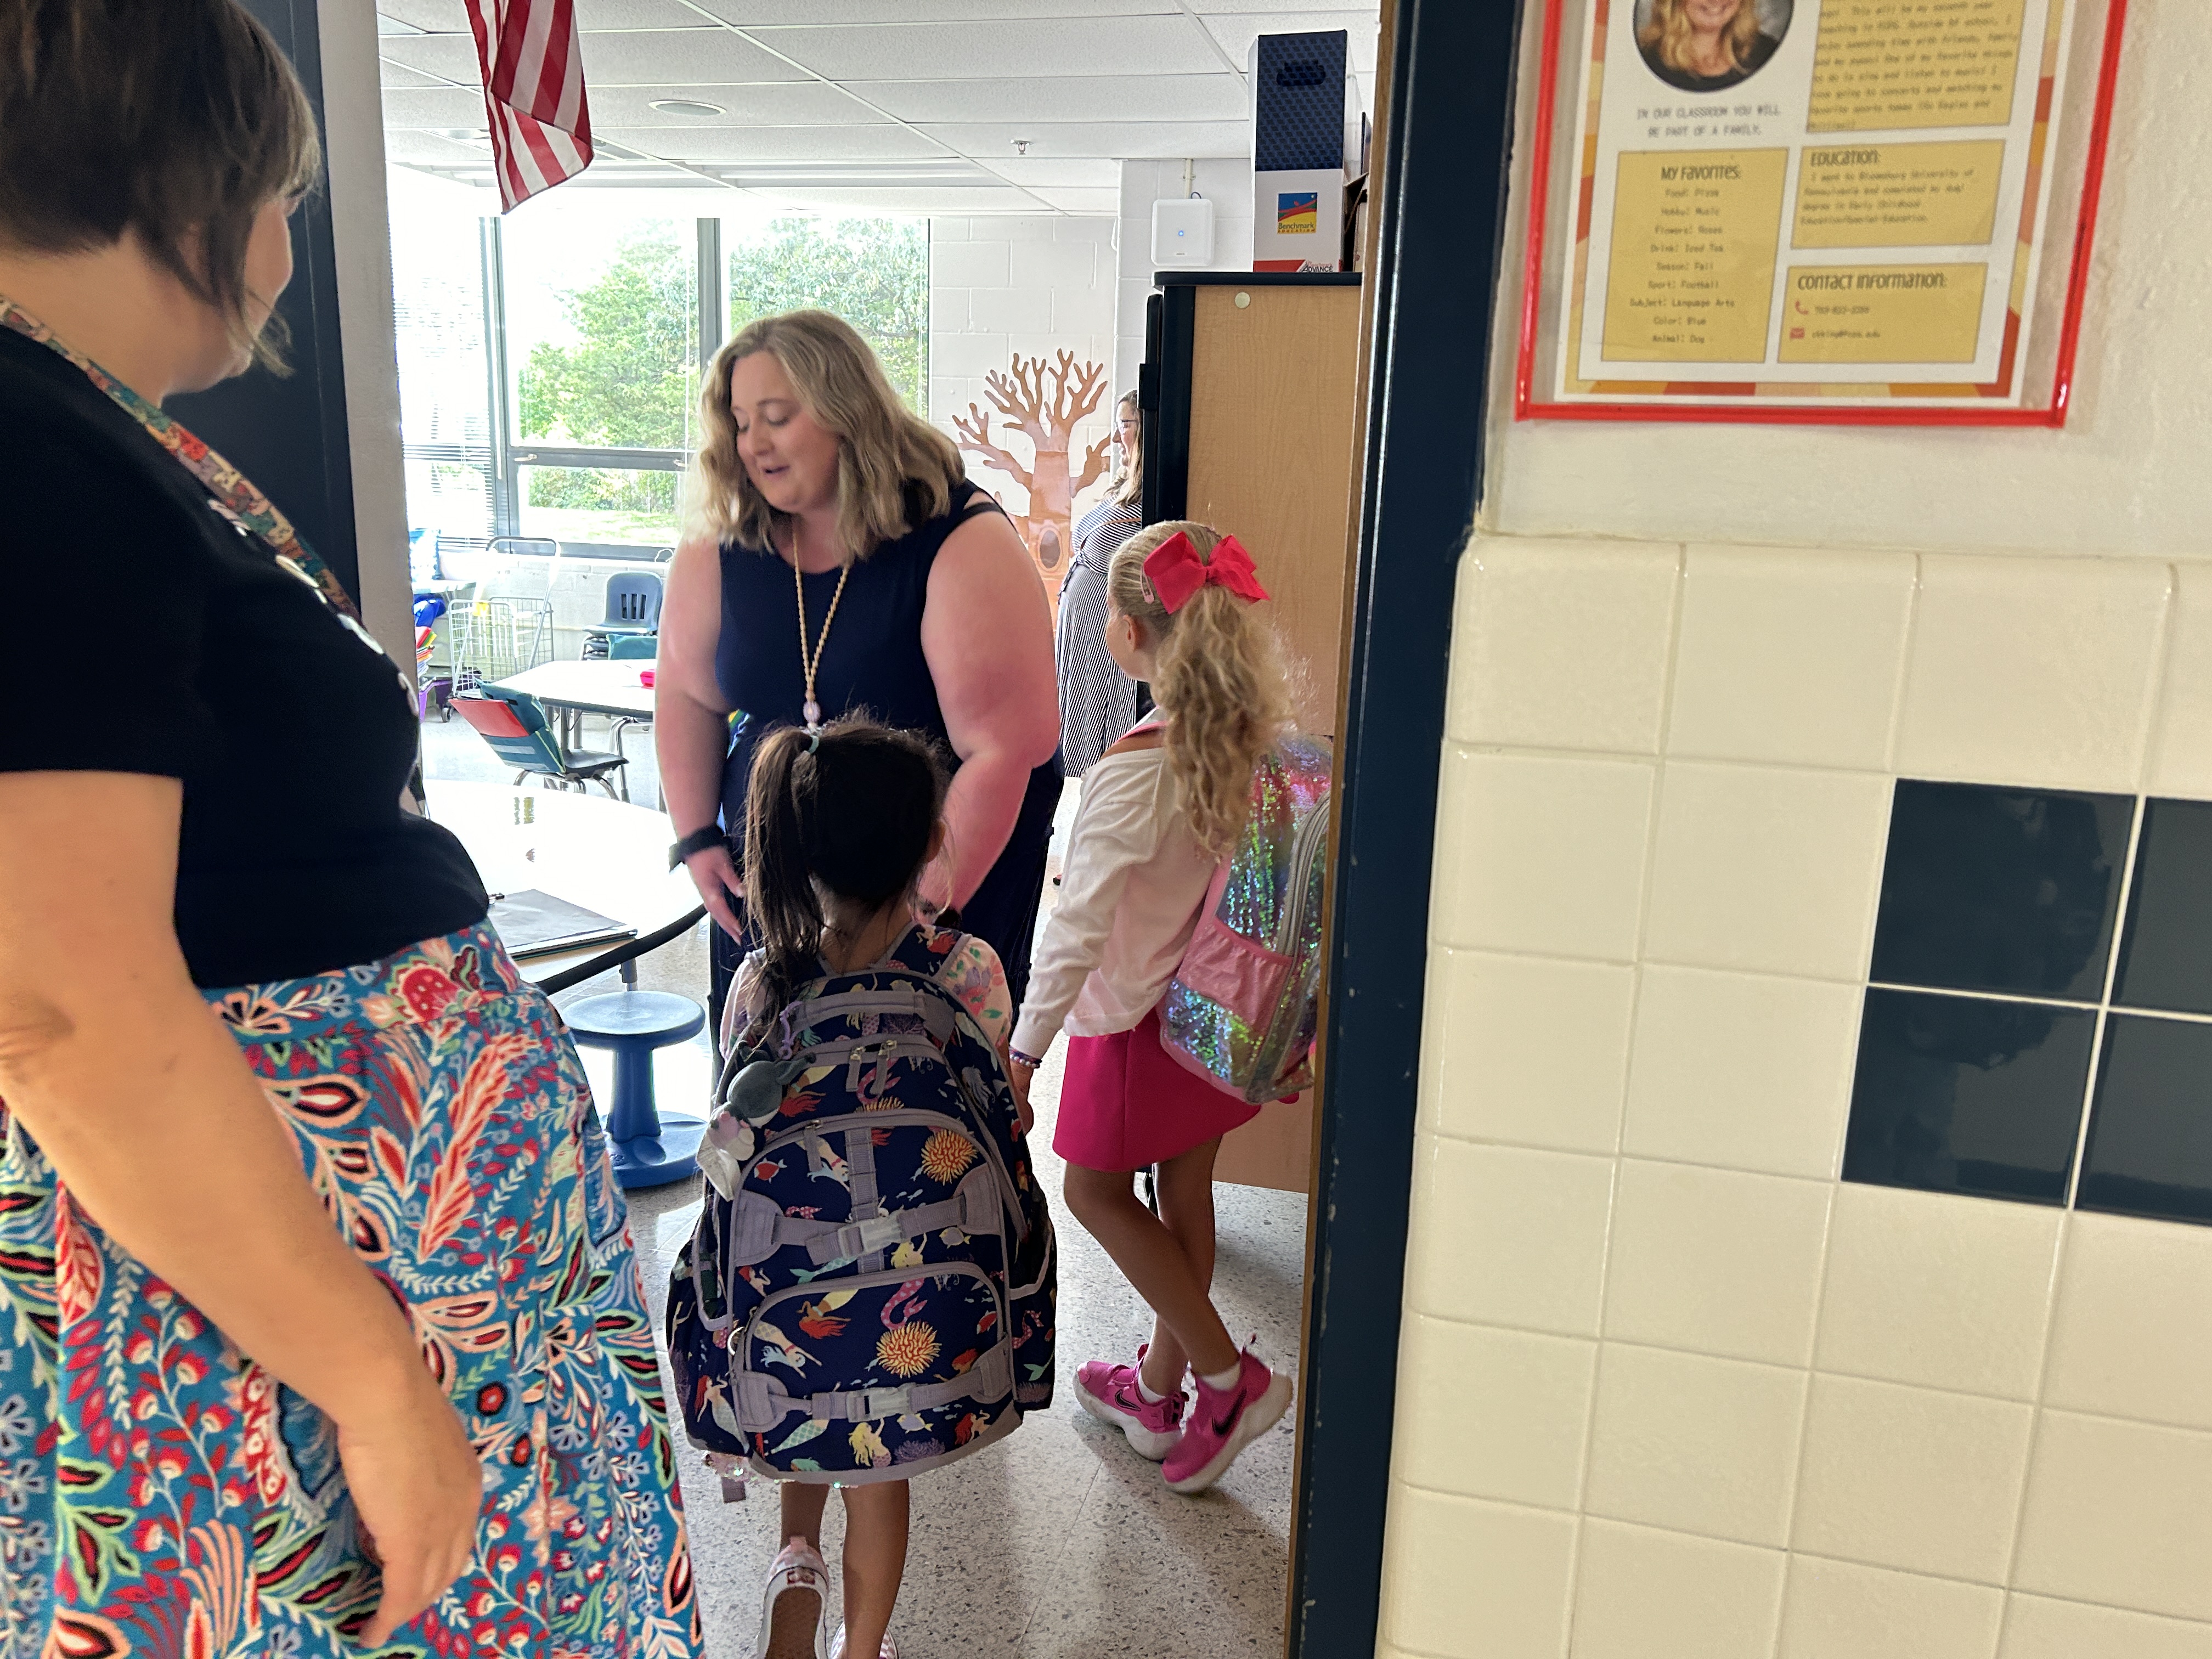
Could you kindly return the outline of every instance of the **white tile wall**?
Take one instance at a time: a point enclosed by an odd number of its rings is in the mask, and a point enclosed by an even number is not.
[[[1111,380],[1118,283],[1112,218],[982,216],[931,219],[930,416],[950,434],[953,419],[976,406],[994,416],[994,439],[1024,460],[1029,457],[1027,439],[1006,440],[1004,421],[986,394],[986,375],[1006,370],[1015,354],[1053,359],[1061,349],[1073,352],[1079,362],[1097,362]],[[1079,425],[1070,453],[1079,468],[1087,447],[1109,431],[1115,391],[1110,383],[1094,413]],[[969,472],[1018,512],[1026,508],[1026,494],[1012,477],[969,455]]]
[[[1185,196],[1185,164],[1179,161],[1132,160],[1121,162],[1118,275],[1115,314],[1114,376],[1118,390],[1134,390],[1143,353],[1146,298],[1152,290],[1152,214],[1154,201]],[[1253,177],[1249,159],[1199,159],[1193,164],[1191,189],[1214,203],[1215,257],[1207,269],[1248,271],[1251,267],[1253,225]]]
[[[2003,1595],[1993,1588],[1800,1555],[1790,1562],[1786,1614],[1783,1622],[1780,1659],[1860,1659],[1874,1654],[1887,1659],[1993,1659],[2003,1613]]]
[[[1462,565],[1442,787],[1382,1654],[1673,1659],[2212,1659],[2212,1230],[1837,1181],[1893,780],[1900,775],[2212,797],[2212,564],[1518,540],[1480,543]]]
[[[1578,1571],[1571,1646],[1572,1659],[1766,1659],[1771,1650],[1782,1595],[1784,1557],[1779,1553],[1650,1528],[1591,1520],[1585,1527]]]

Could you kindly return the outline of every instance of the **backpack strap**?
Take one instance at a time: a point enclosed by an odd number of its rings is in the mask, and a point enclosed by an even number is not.
[[[795,1410],[824,1423],[873,1421],[933,1409],[969,1400],[986,1405],[1005,1398],[1014,1391],[1012,1339],[1003,1340],[963,1373],[942,1382],[854,1391],[823,1391],[810,1396],[793,1396],[787,1391],[781,1378],[753,1370],[732,1371],[729,1402],[714,1398],[709,1404],[716,1419],[738,1434],[761,1434],[775,1428]]]
[[[921,1240],[948,1227],[966,1232],[996,1232],[1000,1213],[998,1181],[988,1164],[978,1164],[949,1198],[902,1210],[887,1210],[864,1221],[818,1221],[783,1212],[783,1206],[757,1192],[745,1192],[744,1200],[750,1208],[730,1229],[730,1266],[746,1268],[792,1245],[801,1245],[817,1267],[832,1267]]]

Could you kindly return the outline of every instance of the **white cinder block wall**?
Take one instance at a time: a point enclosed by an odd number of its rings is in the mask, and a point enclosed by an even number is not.
[[[974,404],[994,416],[993,438],[1025,462],[1031,453],[1026,439],[1004,442],[1005,422],[986,394],[986,375],[1006,369],[1014,355],[1054,361],[1064,349],[1113,373],[1115,319],[1115,220],[1109,217],[985,216],[931,219],[930,416],[945,431]],[[1071,454],[1079,475],[1086,447],[1109,431],[1114,391],[1109,386],[1095,413],[1079,426]],[[970,473],[1018,511],[1026,505],[1024,494],[1011,478],[970,455]]]
[[[1443,786],[1380,1655],[1459,1659],[2212,1659],[2212,1228],[1838,1179],[1894,780],[1904,777],[2212,800],[2211,314],[2188,296],[2212,254],[2212,169],[2166,161],[2166,136],[2212,99],[2191,9],[2133,10],[2073,421],[2063,434],[1498,423],[1480,534],[1462,565]],[[1517,295],[1508,287],[1492,406],[1505,410]]]
[[[1119,276],[1115,315],[1115,377],[1117,392],[1134,391],[1143,356],[1146,300],[1152,290],[1152,216],[1154,201],[1186,195],[1184,161],[1143,160],[1121,162]],[[1224,270],[1251,270],[1253,222],[1252,168],[1249,158],[1199,159],[1193,163],[1191,189],[1215,204],[1215,256],[1208,269]]]

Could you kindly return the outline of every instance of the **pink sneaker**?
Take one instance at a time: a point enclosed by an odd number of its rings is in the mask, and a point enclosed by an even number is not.
[[[1224,1474],[1239,1453],[1280,1420],[1292,1400],[1292,1380],[1275,1373],[1247,1351],[1241,1355],[1238,1381],[1230,1389],[1216,1390],[1198,1378],[1197,1400],[1181,1439],[1165,1460],[1163,1473],[1169,1489],[1185,1495],[1205,1492]]]
[[[1139,1388],[1139,1366],[1091,1359],[1078,1368],[1079,1398],[1085,1410],[1097,1420],[1121,1430],[1138,1455],[1157,1463],[1167,1456],[1180,1442],[1187,1398],[1179,1392],[1153,1402],[1145,1401]],[[1139,1365],[1148,1348],[1140,1346],[1138,1357]]]

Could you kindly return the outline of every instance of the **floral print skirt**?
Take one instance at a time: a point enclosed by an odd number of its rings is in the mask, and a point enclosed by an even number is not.
[[[392,1655],[570,1659],[688,1659],[704,1651],[658,1364],[622,1202],[575,1050],[549,1003],[524,981],[488,927],[479,926],[370,965],[325,975],[206,994],[297,1141],[306,1174],[353,1249],[407,1306],[427,1364],[443,1382],[484,1464],[485,1496],[476,1560],[441,1600],[380,1651]],[[0,1344],[0,1659],[219,1659],[232,1654],[337,1659],[374,1610],[380,1581],[367,1559],[328,1419],[234,1349],[199,1313],[108,1237],[76,1204],[29,1135],[0,1109],[0,1297],[9,1328]]]

